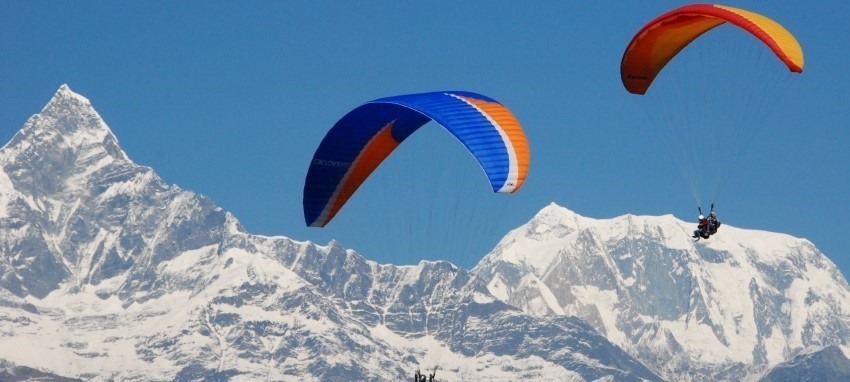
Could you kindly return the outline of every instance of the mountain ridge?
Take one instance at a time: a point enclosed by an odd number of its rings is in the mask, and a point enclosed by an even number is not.
[[[808,347],[834,344],[843,345],[850,334],[850,288],[837,267],[808,241],[783,234],[741,229],[725,224],[716,236],[696,243],[689,237],[695,226],[669,215],[659,217],[626,215],[609,219],[588,219],[551,203],[526,224],[510,232],[472,271],[485,280],[491,293],[533,315],[572,315],[584,318],[601,333],[664,376],[674,379],[683,372],[710,379],[725,368],[751,365],[754,374],[761,365],[779,363]]]
[[[91,380],[211,379],[274,380],[403,379],[415,370],[440,365],[440,380],[764,380],[826,368],[839,375],[847,364],[845,346],[850,334],[850,288],[835,266],[806,239],[724,225],[716,237],[696,243],[689,237],[695,226],[671,216],[625,215],[609,219],[589,219],[552,202],[525,224],[510,232],[470,271],[444,261],[423,261],[410,267],[375,263],[331,240],[327,245],[248,233],[235,217],[204,196],[164,182],[151,168],[133,163],[88,100],[63,85],[40,114],[34,115],[0,152],[0,358],[12,370]]]
[[[468,272],[446,262],[426,262],[404,267],[376,264],[334,242],[322,246],[278,236],[253,235],[245,231],[236,218],[206,197],[163,182],[152,169],[131,162],[88,100],[63,85],[40,114],[33,116],[0,154],[0,222],[0,360],[56,375],[92,380],[208,379],[337,380],[341,378],[391,380],[406,378],[417,367],[441,365],[440,380],[531,378],[541,380],[661,380],[657,376],[579,319],[570,317],[535,318],[494,298]]]

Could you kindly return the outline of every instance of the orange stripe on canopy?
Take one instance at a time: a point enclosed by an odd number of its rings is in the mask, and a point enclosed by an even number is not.
[[[316,226],[323,226],[333,219],[342,207],[366,179],[380,164],[399,144],[392,135],[393,125],[392,121],[383,128],[368,142],[359,155],[352,164],[350,169],[338,186],[337,190],[332,197],[332,202],[327,205],[331,208],[317,222]]]
[[[530,162],[530,152],[524,131],[516,118],[510,110],[502,104],[481,99],[476,99],[472,97],[460,97],[480,109],[487,117],[491,119],[504,135],[506,140],[505,145],[510,147],[507,149],[510,163],[509,173],[505,186],[498,192],[507,192],[512,193],[518,191],[524,182]]]
[[[635,35],[624,53],[621,63],[621,77],[624,85],[629,92],[636,94],[645,94],[652,82],[665,65],[692,41],[712,29],[727,22],[748,31],[763,42],[786,64],[790,71],[799,73],[803,71],[804,61],[802,49],[794,36],[778,23],[762,15],[736,8],[707,4],[693,4],[676,9],[658,17],[646,25]]]

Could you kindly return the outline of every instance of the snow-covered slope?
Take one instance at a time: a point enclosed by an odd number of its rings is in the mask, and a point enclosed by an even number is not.
[[[62,85],[43,111],[29,119],[21,131],[0,152],[0,357],[9,374],[50,375],[91,380],[396,380],[409,378],[415,369],[439,366],[438,380],[659,380],[657,376],[578,317],[535,317],[494,298],[478,279],[446,262],[424,262],[416,266],[378,265],[332,242],[327,247],[280,237],[257,236],[244,231],[236,219],[203,196],[164,183],[151,169],[132,163],[88,100]]]
[[[670,216],[624,216],[603,220],[587,218],[552,203],[528,223],[512,231],[472,271],[485,282],[493,295],[536,316],[561,315],[582,317],[609,339],[665,377],[676,380],[685,378],[706,379],[724,378],[739,379],[768,365],[781,363],[812,346],[846,345],[850,335],[850,288],[837,267],[808,241],[782,234],[742,229],[724,224],[717,236],[694,243],[690,236],[696,225]]]

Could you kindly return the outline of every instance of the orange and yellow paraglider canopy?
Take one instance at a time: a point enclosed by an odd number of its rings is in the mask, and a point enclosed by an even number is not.
[[[744,10],[726,6],[707,4],[692,4],[675,9],[656,18],[643,27],[633,38],[626,50],[621,61],[621,77],[624,85],[629,92],[636,94],[644,94],[655,78],[668,62],[690,43],[703,34],[716,27],[725,23],[733,24],[747,31],[766,44],[787,67],[790,71],[800,73],[805,65],[802,49],[796,38],[780,24],[762,15]]]

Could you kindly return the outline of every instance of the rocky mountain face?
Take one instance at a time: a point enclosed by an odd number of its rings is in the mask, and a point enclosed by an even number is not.
[[[571,316],[583,318],[598,331],[663,377],[672,380],[756,380],[762,377],[764,369],[817,349],[845,346],[850,338],[850,288],[837,267],[808,241],[781,234],[741,229],[724,224],[712,239],[694,242],[691,236],[696,224],[683,222],[671,216],[624,216],[603,220],[587,218],[554,204],[544,209],[528,223],[512,231],[472,270],[494,296],[536,317]],[[820,365],[830,365],[838,373],[850,366],[846,359],[818,350]],[[777,375],[792,375],[800,369],[790,372],[777,370],[764,378],[774,381]]]
[[[814,349],[810,352],[804,352],[787,361],[771,367],[764,375],[760,382],[789,381],[813,381],[836,382],[850,380],[850,361],[848,361],[848,349],[837,346],[831,346],[821,349]]]
[[[93,380],[404,380],[417,368],[439,367],[438,380],[658,380],[662,379],[578,317],[532,315],[494,298],[480,278],[447,262],[423,262],[416,266],[378,265],[333,242],[325,246],[278,237],[257,236],[246,232],[234,217],[203,196],[164,183],[152,169],[132,163],[88,100],[63,85],[40,113],[33,116],[0,152],[0,355],[4,375]]]

